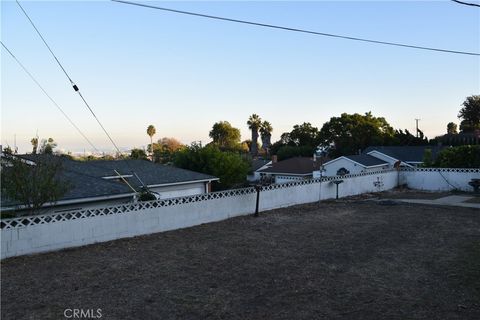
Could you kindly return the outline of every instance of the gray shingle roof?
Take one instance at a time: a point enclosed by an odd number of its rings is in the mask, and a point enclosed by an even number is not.
[[[123,194],[127,195],[134,192],[124,183],[114,180],[103,179],[104,177],[113,176],[117,176],[114,170],[116,170],[122,175],[132,175],[132,169],[146,185],[150,185],[171,184],[194,181],[211,180],[218,180],[213,176],[169,166],[162,165],[143,160],[93,161],[74,161],[62,156],[63,169],[61,173],[61,179],[68,182],[71,187],[70,189],[61,200],[68,200],[106,196],[119,195]],[[138,179],[133,176],[125,179],[137,190],[142,185]],[[42,157],[50,157],[43,155],[19,155],[24,159],[35,161]],[[2,192],[2,207],[14,205],[14,202],[4,197]]]
[[[117,170],[120,174],[125,175],[132,174],[132,171],[135,172],[146,185],[150,185],[167,184],[194,181],[203,180],[216,180],[217,178],[213,176],[205,174],[170,166],[152,163],[152,162],[144,160],[113,160],[111,161],[89,161],[84,163],[88,166],[87,168],[97,176],[101,177],[110,176],[116,176],[114,170]],[[131,183],[138,186],[142,184],[134,177],[126,179]]]
[[[367,154],[362,154],[360,155],[354,155],[344,156],[347,158],[358,163],[367,167],[388,164],[388,163],[384,161],[374,157]]]
[[[259,171],[257,172],[264,173],[275,173],[298,174],[303,175],[308,174],[312,174],[314,170],[318,170],[319,162],[314,163],[313,159],[305,157],[296,157],[273,163],[271,167]]]
[[[367,154],[372,151],[376,150],[398,160],[405,162],[423,162],[423,159],[426,149],[432,149],[432,159],[434,160],[438,153],[445,147],[435,146],[372,146],[365,149],[362,154]]]
[[[256,171],[262,167],[270,162],[272,160],[258,159],[254,159],[256,160],[252,160],[251,165],[251,171]]]

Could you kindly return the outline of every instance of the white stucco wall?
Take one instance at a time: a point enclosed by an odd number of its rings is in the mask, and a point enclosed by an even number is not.
[[[120,211],[117,213],[102,215],[97,212],[93,216],[71,220],[32,224],[23,227],[5,228],[1,231],[1,258],[80,246],[94,243],[188,227],[205,223],[217,221],[240,215],[251,213],[255,210],[256,193],[251,193],[231,197],[157,207],[152,207],[136,211],[124,212],[116,206],[104,209],[108,210]],[[85,214],[85,211],[77,211],[72,214]],[[46,215],[47,218],[56,215]]]
[[[199,182],[201,183],[196,183],[182,184],[170,186],[152,187],[150,189],[151,191],[158,192],[160,195],[161,199],[171,198],[175,197],[188,196],[200,194],[205,193],[206,191],[204,182]]]
[[[388,165],[370,168],[366,168],[358,164],[348,160],[344,158],[338,158],[331,162],[324,165],[325,170],[323,173],[324,176],[336,176],[338,169],[344,168],[348,170],[350,174],[358,174],[368,172],[373,172],[390,168]]]
[[[79,246],[122,238],[171,230],[222,220],[235,216],[251,214],[255,211],[256,194],[253,188],[247,188],[194,196],[177,198],[138,204],[107,207],[99,209],[72,211],[67,213],[1,220],[3,224],[10,226],[1,228],[1,254],[2,258]],[[344,182],[338,185],[339,197],[343,197],[365,193],[389,190],[401,183],[406,183],[410,188],[433,191],[449,190],[455,188],[467,191],[473,190],[467,183],[473,178],[480,178],[480,169],[419,169],[415,170],[393,170],[364,174],[356,176],[328,177],[318,180],[307,180],[283,184],[276,184],[265,187],[260,194],[260,210],[267,210],[335,198],[336,194],[336,186],[332,181],[340,179]],[[30,219],[31,223],[27,225],[22,224],[22,219]]]
[[[30,217],[30,221],[39,220],[24,226],[4,227],[1,232],[1,257],[3,258],[85,245],[94,243],[188,227],[241,215],[252,214],[255,209],[256,194],[253,188],[220,192],[204,195],[135,204],[136,211],[125,211],[125,206],[116,206],[99,209],[73,211],[68,213]],[[292,205],[312,202],[335,197],[335,185],[326,177],[322,183],[317,180],[307,180],[296,183],[268,186],[260,193],[260,207],[262,211]],[[344,182],[339,187],[339,196],[342,197],[367,192],[388,190],[396,186],[397,172],[384,172],[376,174],[353,177],[344,177]],[[6,219],[9,223],[22,219]],[[381,181],[381,185],[375,185],[376,181]],[[148,208],[139,209],[143,206]]]
[[[280,175],[275,175],[275,183],[277,184],[281,184],[291,182],[299,181],[304,180],[309,177],[300,176],[296,176]],[[310,176],[309,178],[311,178]]]
[[[464,191],[473,191],[473,188],[467,183],[473,179],[480,179],[480,169],[455,169],[433,168],[417,168],[419,169],[405,170],[400,170],[400,183],[405,184],[410,188],[419,190],[434,191],[447,191],[456,189]]]

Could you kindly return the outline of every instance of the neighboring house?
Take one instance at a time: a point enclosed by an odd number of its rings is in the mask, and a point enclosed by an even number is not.
[[[302,157],[296,157],[281,161],[272,163],[271,167],[266,168],[258,171],[263,179],[268,180],[277,184],[301,180],[305,179],[309,179],[313,177],[313,171],[318,170],[319,166],[319,162],[314,161],[312,158]]]
[[[251,166],[249,174],[247,176],[247,181],[252,182],[259,181],[261,177],[260,171],[268,168],[272,166],[272,161],[268,160],[260,159],[255,159],[251,161]]]
[[[160,199],[201,194],[210,192],[212,181],[218,180],[218,178],[205,174],[150,162],[145,160],[79,161],[70,160],[66,157],[62,157],[62,164],[61,179],[68,182],[72,188],[55,204],[49,204],[49,211],[55,212],[74,209],[83,209],[130,202],[135,201],[136,192],[129,187],[126,182],[139,192],[144,185]],[[4,198],[2,192],[2,200],[1,207],[2,211],[16,208],[17,203]],[[40,157],[50,157],[46,155],[17,155],[28,163],[34,163]],[[116,174],[115,169],[120,175]]]
[[[389,164],[388,162],[366,154],[360,155],[342,156],[327,162],[323,165],[323,169],[322,176],[332,176],[350,174],[356,174],[375,171],[389,169]],[[314,178],[320,177],[320,171],[316,171],[314,174]]]
[[[370,155],[376,158],[380,159],[389,163],[390,167],[393,167],[399,160],[400,166],[411,167],[415,167],[419,166],[423,164],[424,156],[427,149],[431,150],[432,157],[432,161],[434,161],[441,150],[446,147],[436,146],[373,146],[365,149],[362,154]]]

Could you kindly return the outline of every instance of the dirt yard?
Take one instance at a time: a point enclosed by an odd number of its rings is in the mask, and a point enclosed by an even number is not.
[[[262,213],[259,218],[248,216],[171,232],[121,240],[57,252],[2,260],[1,272],[1,319],[64,319],[64,309],[101,310],[101,319],[382,319],[480,319],[480,213],[477,209],[404,204],[347,199],[293,207]]]

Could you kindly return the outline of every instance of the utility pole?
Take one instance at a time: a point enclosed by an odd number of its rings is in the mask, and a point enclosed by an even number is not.
[[[418,118],[415,119],[416,123],[416,136],[418,139],[418,131],[419,133],[418,128],[418,121],[422,119],[416,119]]]

